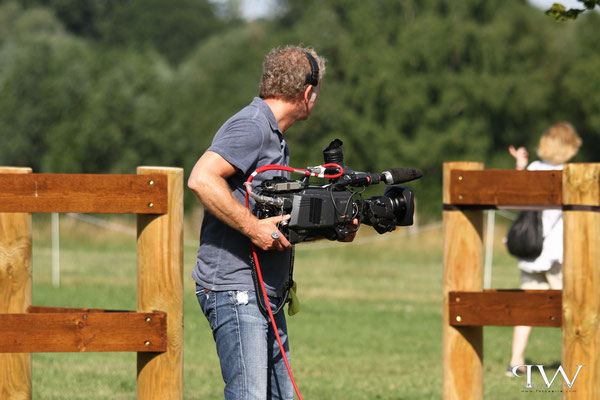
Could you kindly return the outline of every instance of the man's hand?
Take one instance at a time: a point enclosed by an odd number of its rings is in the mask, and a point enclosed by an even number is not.
[[[293,246],[278,229],[277,223],[290,219],[290,215],[285,215],[283,216],[276,216],[258,220],[255,231],[249,236],[253,244],[263,250],[275,250],[282,251]],[[276,239],[273,238],[273,233],[277,233],[279,237]]]
[[[358,232],[353,232],[344,238],[341,242],[351,242],[354,240],[357,233]],[[359,223],[358,219],[355,218],[349,226],[352,229],[358,229],[359,225]]]

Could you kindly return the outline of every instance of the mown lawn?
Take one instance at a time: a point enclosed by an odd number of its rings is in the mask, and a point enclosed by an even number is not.
[[[442,394],[442,229],[438,226],[421,232],[400,231],[380,236],[364,226],[354,244],[323,242],[297,245],[295,275],[298,283],[302,312],[288,319],[291,341],[294,373],[304,399],[440,399]],[[34,216],[34,305],[63,306],[134,310],[136,306],[136,248],[134,235],[89,225],[67,216],[61,216],[61,286],[54,289],[51,278],[51,249],[47,215]],[[136,356],[132,353],[40,353],[33,356],[33,399],[136,399]],[[195,228],[186,229],[185,266],[184,390],[186,399],[221,399],[223,386],[211,331],[197,304],[190,275],[195,259]],[[503,376],[511,353],[512,327],[486,327],[484,331],[484,398],[489,399],[560,399],[561,392],[524,392],[525,380]],[[560,363],[561,330],[554,328],[534,328],[527,354],[532,364],[556,365]],[[499,227],[496,233],[492,288],[514,288],[518,286],[518,272],[513,260],[504,252],[501,241],[505,228]],[[135,228],[134,219],[117,221]],[[540,376],[534,376],[534,383],[542,383]],[[552,388],[560,391],[560,384],[555,383]],[[551,379],[555,370],[547,369]]]

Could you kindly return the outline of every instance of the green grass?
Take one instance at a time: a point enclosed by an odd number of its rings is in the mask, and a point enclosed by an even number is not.
[[[437,228],[417,235],[407,235],[402,231],[375,237],[370,227],[364,227],[353,245],[325,242],[298,245],[296,255],[295,278],[298,283],[302,311],[294,317],[288,317],[294,373],[304,399],[441,399],[442,388],[442,230]],[[42,306],[63,306],[134,310],[136,305],[136,248],[134,236],[87,225],[65,216],[61,217],[61,287],[53,288],[51,281],[51,253],[47,215],[34,217],[34,304]],[[33,399],[136,399],[136,356],[132,353],[41,353],[33,355]],[[187,246],[184,253],[185,282],[184,321],[184,398],[189,399],[222,399],[223,384],[211,332],[197,304],[190,275],[195,261],[195,247]],[[512,327],[485,327],[484,332],[484,398],[489,399],[558,399],[561,393],[523,393],[525,380],[503,376],[510,356]],[[547,365],[560,364],[561,334],[557,328],[534,328],[526,355],[533,363]],[[492,287],[498,288],[517,288],[518,271],[513,260],[503,251],[501,240],[504,228],[497,230]],[[193,241],[198,232],[186,230],[186,239]],[[121,222],[135,226],[133,219]],[[534,375],[534,383],[543,381]]]

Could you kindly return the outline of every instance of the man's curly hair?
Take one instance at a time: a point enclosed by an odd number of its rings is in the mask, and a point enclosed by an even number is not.
[[[306,54],[308,52],[314,57],[318,64],[319,68],[319,82],[325,74],[325,59],[318,56],[316,52],[311,47],[295,46],[286,46],[284,49],[276,48],[271,50],[265,57],[263,63],[263,70],[260,85],[260,97],[264,99],[275,98],[290,101],[300,100],[307,85],[306,81],[307,77],[311,75],[311,66]]]

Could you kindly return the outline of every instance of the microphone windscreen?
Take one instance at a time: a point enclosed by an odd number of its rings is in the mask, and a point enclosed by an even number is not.
[[[386,183],[390,185],[397,184],[414,180],[419,179],[423,174],[421,170],[414,168],[392,168],[383,173]]]

